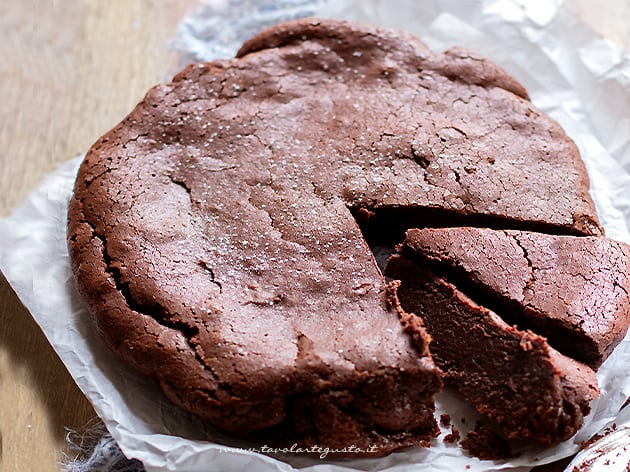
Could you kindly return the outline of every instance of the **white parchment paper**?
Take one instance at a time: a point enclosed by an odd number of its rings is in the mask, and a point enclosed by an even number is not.
[[[520,457],[506,462],[481,461],[465,456],[457,446],[446,446],[439,437],[431,448],[401,451],[380,459],[356,459],[338,460],[287,454],[273,458],[248,449],[255,445],[239,443],[206,426],[170,405],[154,383],[138,377],[115,359],[96,334],[74,288],[65,238],[66,210],[80,158],[74,158],[49,175],[9,217],[0,220],[0,267],[126,455],[143,461],[148,471],[290,471],[296,469],[321,472],[358,470],[419,471],[463,470],[478,471],[506,469],[522,471],[573,454],[581,443],[611,421],[630,425],[629,408],[619,417],[619,410],[630,393],[630,334],[599,371],[598,378],[602,392],[584,426],[575,437],[553,448],[524,448]],[[581,23],[558,1],[481,0],[477,1],[351,0],[215,0],[192,12],[181,24],[176,45],[183,62],[232,56],[243,40],[276,21],[312,14],[323,17],[338,17],[405,29],[423,39],[435,51],[458,45],[473,49],[502,65],[527,87],[534,103],[560,122],[580,148],[591,178],[591,191],[608,236],[630,243],[630,55],[602,39]],[[474,422],[474,415],[447,391],[438,397],[438,410],[447,410],[455,421],[465,415],[467,424],[455,423],[463,431]]]

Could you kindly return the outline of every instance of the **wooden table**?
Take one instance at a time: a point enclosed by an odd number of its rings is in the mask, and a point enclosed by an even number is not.
[[[118,122],[129,112],[150,86],[165,80],[171,59],[168,44],[175,34],[176,24],[195,1],[157,0],[0,0],[0,211],[0,217],[7,215],[43,177],[60,163],[87,150],[94,140]],[[0,460],[5,471],[58,471],[65,447],[66,428],[81,430],[96,416],[93,409],[79,390],[29,314],[21,304],[4,278],[0,276]],[[626,0],[568,0],[568,4],[581,18],[607,37],[630,50],[630,3]]]

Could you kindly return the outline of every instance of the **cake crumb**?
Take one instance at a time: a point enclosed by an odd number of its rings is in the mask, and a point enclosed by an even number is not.
[[[506,459],[514,457],[510,445],[506,439],[483,424],[477,422],[474,431],[470,431],[460,443],[461,447],[472,456],[484,460],[497,460]]]
[[[440,424],[444,427],[449,427],[451,422],[451,418],[449,414],[445,413],[442,413],[440,417]]]
[[[443,442],[446,444],[453,444],[459,441],[459,440],[461,436],[459,430],[454,426],[452,426],[451,431],[452,432],[448,434],[444,437]]]
[[[607,435],[617,430],[617,424],[614,422],[611,426],[607,427],[600,433],[595,434],[590,438],[580,443],[580,447],[582,450],[587,448]]]

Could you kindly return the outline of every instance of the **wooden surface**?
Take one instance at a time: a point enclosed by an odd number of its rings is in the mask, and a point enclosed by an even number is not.
[[[165,79],[170,59],[168,43],[174,38],[176,25],[184,12],[187,2],[134,0],[80,1],[72,0],[0,0],[0,127],[0,216],[6,215],[48,173],[60,163],[87,150],[96,139],[122,119],[151,86]],[[0,419],[2,471],[57,471],[63,457],[66,428],[81,430],[96,415],[31,318],[2,278],[0,285]]]
[[[0,217],[9,213],[42,178],[60,163],[87,150],[94,140],[122,119],[152,85],[166,79],[171,60],[168,44],[175,34],[175,25],[195,0],[93,0],[0,0]],[[63,455],[67,428],[81,430],[94,418],[95,414],[28,313],[22,306],[4,278],[0,276],[0,459],[2,471],[58,471]],[[569,0],[568,5],[602,34],[630,49],[630,0]]]

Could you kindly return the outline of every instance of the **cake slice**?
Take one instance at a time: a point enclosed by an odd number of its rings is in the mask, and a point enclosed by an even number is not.
[[[498,424],[507,438],[529,440],[548,445],[567,439],[577,432],[590,409],[588,403],[599,395],[594,371],[587,366],[559,353],[549,345],[545,338],[528,330],[522,330],[510,325],[494,312],[476,303],[450,282],[402,255],[396,253],[388,261],[387,274],[397,280],[390,283],[390,303],[397,309],[402,323],[408,333],[420,336],[425,326],[432,338],[430,347],[435,362],[444,372],[445,380],[456,388],[480,413]]]
[[[410,229],[400,251],[404,256],[428,267],[438,274],[443,275],[478,302],[500,314],[510,323],[544,336],[557,350],[596,369],[610,354],[614,348],[624,337],[630,323],[630,301],[627,294],[630,289],[630,247],[624,243],[607,238],[562,236],[512,230],[502,231],[474,228],[443,228],[437,229]]]

